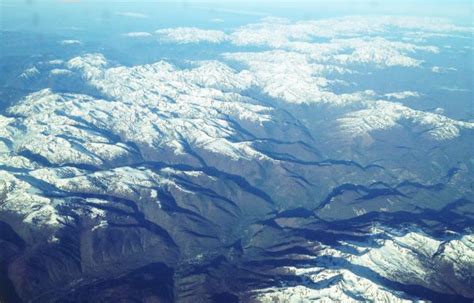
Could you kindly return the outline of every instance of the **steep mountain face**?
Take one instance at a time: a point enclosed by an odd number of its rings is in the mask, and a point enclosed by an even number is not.
[[[436,54],[437,48],[379,39],[333,39],[329,44],[310,43],[308,36],[360,35],[349,17],[351,26],[334,28],[331,35],[326,30],[332,23],[291,23],[273,19],[226,34],[185,29],[159,31],[169,41],[223,43],[269,46],[273,51],[223,53],[224,61],[198,61],[183,69],[164,61],[128,67],[110,61],[102,54],[95,53],[42,63],[20,75],[20,84],[34,90],[0,115],[0,301],[10,302],[222,302],[379,301],[401,302],[417,300],[462,302],[474,299],[474,219],[472,146],[474,123],[416,109],[388,99],[417,95],[401,93],[383,97],[370,90],[339,94],[329,89],[338,81],[324,79],[323,75],[351,73],[354,64],[374,63],[378,66],[419,66],[422,61],[408,56],[417,50]],[[363,33],[378,33],[390,25],[402,28],[412,24],[381,18],[369,29],[363,23],[356,26]],[[424,21],[425,30],[462,31],[466,29]]]

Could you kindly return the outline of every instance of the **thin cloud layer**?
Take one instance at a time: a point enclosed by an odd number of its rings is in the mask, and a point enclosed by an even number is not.
[[[144,19],[149,18],[149,15],[143,14],[144,13],[130,12],[117,12],[116,15],[126,17],[133,18]]]
[[[384,94],[384,96],[388,98],[389,99],[395,99],[399,100],[409,98],[417,98],[421,96],[418,92],[412,91],[403,91],[401,92],[397,92]]]
[[[80,40],[76,40],[70,39],[68,40],[64,40],[60,41],[60,44],[63,45],[78,45],[82,44]]]
[[[152,35],[151,33],[145,32],[131,32],[123,34],[123,36],[133,38],[142,38],[151,37]]]

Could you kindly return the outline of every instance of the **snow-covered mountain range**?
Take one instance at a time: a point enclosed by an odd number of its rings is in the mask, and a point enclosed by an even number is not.
[[[458,26],[446,20],[409,17],[348,17],[298,22],[273,17],[233,29],[168,28],[124,34],[125,39],[158,39],[163,45],[228,45],[226,49],[211,60],[188,60],[179,64],[165,59],[147,64],[125,65],[99,52],[84,52],[65,58],[38,60],[15,77],[15,85],[29,91],[0,113],[0,285],[0,302],[114,302],[118,300],[146,302],[350,302],[469,301],[474,299],[474,243],[473,156],[474,122],[446,115],[440,110],[422,110],[404,100],[429,98],[412,87],[387,92],[350,82],[370,73],[393,68],[412,69],[433,74],[430,58],[444,51],[426,41],[434,36],[472,37],[472,28]],[[455,74],[457,70],[448,66],[443,71]]]

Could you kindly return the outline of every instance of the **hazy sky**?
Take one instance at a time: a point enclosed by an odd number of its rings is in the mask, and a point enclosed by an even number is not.
[[[137,7],[145,3],[172,3],[178,6],[201,5],[212,4],[213,7],[230,7],[239,8],[241,7],[252,8],[260,10],[265,8],[271,10],[284,7],[298,9],[310,8],[315,9],[324,9],[343,12],[362,13],[385,13],[408,14],[443,15],[454,17],[468,18],[474,16],[473,1],[471,0],[404,0],[296,0],[292,1],[284,0],[209,0],[206,1],[198,0],[165,1],[153,0],[44,0],[2,0],[0,5],[5,6],[14,5],[24,5],[57,4],[59,3],[63,5],[91,4],[99,6],[105,5],[124,4]]]
[[[43,31],[47,28],[54,28],[55,23],[65,26],[68,22],[78,26],[85,21],[89,22],[107,16],[113,16],[118,12],[128,12],[150,16],[148,23],[159,21],[164,24],[175,26],[181,22],[186,25],[194,20],[209,18],[220,18],[230,21],[229,26],[239,25],[232,23],[232,19],[246,23],[254,21],[253,19],[269,16],[283,17],[295,20],[320,18],[349,15],[408,15],[434,17],[446,17],[459,24],[472,24],[474,13],[472,1],[466,0],[411,1],[407,0],[388,1],[374,0],[369,1],[327,0],[299,0],[294,1],[280,0],[246,0],[242,1],[230,0],[201,1],[197,0],[167,1],[138,0],[6,0],[0,0],[0,29],[16,29],[35,28],[38,20],[42,21],[43,28],[36,28]]]

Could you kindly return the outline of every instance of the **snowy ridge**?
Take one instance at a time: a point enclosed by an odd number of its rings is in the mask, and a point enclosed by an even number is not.
[[[25,223],[42,227],[49,227],[60,226],[60,224],[65,218],[59,215],[55,207],[61,203],[61,200],[50,199],[42,196],[40,190],[32,186],[27,182],[22,180],[13,174],[6,171],[0,170],[0,195],[1,199],[0,210],[6,212],[12,212],[22,216]]]
[[[321,102],[325,99],[337,98],[334,93],[330,92],[325,88],[330,84],[328,80],[321,76],[321,67],[308,62],[305,56],[298,53],[281,51],[268,51],[270,52],[248,53],[227,53],[223,56],[229,60],[238,61],[245,64],[252,73],[258,86],[262,88],[265,93],[275,98],[281,99],[291,103],[300,103]],[[332,67],[325,67],[325,70],[330,70]]]
[[[239,45],[258,44],[265,44],[275,47],[279,47],[290,41],[298,40],[301,41],[309,40],[315,37],[322,37],[331,38],[341,36],[346,37],[355,36],[380,34],[388,31],[393,27],[405,30],[418,30],[437,33],[442,32],[447,32],[470,33],[472,29],[464,27],[460,27],[453,24],[448,20],[443,19],[410,17],[398,16],[375,16],[371,17],[363,16],[353,16],[328,19],[295,22],[293,23],[288,20],[271,18],[263,19],[261,23],[251,24],[240,28],[231,34],[233,42]]]
[[[372,101],[376,95],[373,91],[356,92],[348,94],[336,94],[330,91],[331,81],[327,80],[324,75],[331,72],[341,73],[346,71],[339,68],[328,65],[323,66],[309,62],[306,56],[298,53],[281,51],[273,51],[258,53],[230,53],[224,54],[225,58],[245,63],[253,74],[256,83],[266,93],[272,97],[292,103],[323,103],[335,106],[345,106],[356,109],[337,119],[340,131],[350,136],[356,136],[365,135],[375,130],[388,129],[395,126],[403,120],[410,120],[418,131],[426,131],[425,136],[437,140],[445,140],[458,137],[461,129],[474,129],[474,124],[470,122],[457,121],[438,114],[413,110],[406,106],[396,103],[385,101]],[[388,94],[384,97],[399,99],[407,97],[415,97],[420,95],[414,92],[403,92],[399,93]]]
[[[474,129],[474,123],[470,122],[457,121],[438,114],[414,110],[400,104],[384,101],[378,101],[371,103],[367,102],[368,108],[352,112],[337,120],[341,131],[351,136],[358,136],[365,135],[373,131],[394,128],[402,122],[407,120],[414,125],[413,129],[427,137],[438,141],[451,139],[459,136],[461,129]]]
[[[191,80],[196,84],[205,87],[214,88],[226,92],[240,92],[256,84],[252,73],[246,70],[244,70],[238,73],[223,63],[218,61],[204,61],[202,62],[198,62],[198,67],[188,70],[183,71],[182,74],[183,78]]]
[[[449,237],[443,241],[431,237],[418,230],[408,231],[391,231],[376,229],[374,233],[374,239],[378,234],[384,236],[376,241],[377,245],[367,243],[347,242],[342,244],[341,248],[350,247],[359,253],[351,254],[344,250],[328,247],[321,250],[313,265],[310,261],[305,267],[297,267],[291,266],[278,269],[290,275],[301,277],[301,283],[283,282],[283,286],[269,288],[256,291],[255,298],[258,302],[357,302],[361,301],[380,302],[411,302],[417,299],[385,287],[380,277],[393,281],[413,285],[418,285],[428,288],[441,289],[448,293],[456,290],[458,283],[468,283],[474,264],[474,243],[472,234],[462,235],[457,238]],[[337,262],[331,258],[348,260],[351,265],[338,268]],[[443,274],[443,268],[452,268],[453,274],[447,272]],[[473,295],[472,292],[463,294],[468,297]],[[362,271],[358,268],[365,268],[369,270]]]
[[[326,269],[322,267],[307,268],[303,269],[299,268],[290,267],[285,269],[306,280],[308,285],[286,286],[279,288],[271,288],[260,290],[255,301],[264,303],[269,302],[286,302],[290,303],[297,302],[358,302],[362,301],[375,302],[413,302],[413,299],[407,299],[402,293],[398,293],[372,282],[368,279],[358,276],[348,270],[336,270]],[[312,287],[312,284],[322,285],[322,288],[318,290]]]
[[[235,142],[228,137],[241,135],[234,121],[244,121],[259,127],[271,120],[271,108],[258,105],[254,101],[235,93],[249,86],[250,79],[247,73],[238,74],[219,62],[206,62],[191,70],[178,70],[166,62],[131,68],[120,67],[107,69],[108,63],[102,55],[88,55],[72,59],[66,63],[67,71],[72,72],[79,70],[82,76],[103,91],[111,100],[98,99],[87,95],[56,93],[48,88],[29,95],[16,105],[8,109],[10,117],[0,116],[0,158],[7,171],[2,171],[9,183],[2,187],[2,195],[6,191],[7,198],[1,209],[25,215],[25,221],[43,225],[60,226],[55,207],[65,202],[59,198],[54,200],[40,196],[42,192],[30,184],[19,179],[8,170],[25,170],[25,173],[67,191],[87,192],[95,187],[91,181],[94,176],[89,176],[65,185],[65,179],[78,174],[74,167],[91,169],[128,162],[142,157],[134,144],[147,146],[151,149],[166,150],[176,157],[190,157],[187,150],[190,146],[234,160],[272,160],[253,148],[250,141]],[[123,167],[120,181],[138,174]],[[57,167],[64,167],[64,172],[58,176],[54,174]],[[120,193],[122,189],[114,189],[113,184],[107,184],[114,192]],[[137,183],[140,179],[132,178],[130,184]],[[219,81],[221,75],[225,75],[226,82]],[[101,177],[113,174],[105,171]],[[165,186],[159,182],[154,185],[160,187]],[[63,64],[58,61],[54,66]]]
[[[330,42],[336,45],[338,49],[350,49],[354,51],[349,54],[338,54],[333,57],[335,61],[345,65],[348,64],[364,64],[371,63],[378,67],[402,66],[405,67],[418,67],[423,62],[406,55],[409,53],[413,53],[417,51],[422,51],[436,53],[440,51],[437,48],[432,46],[419,46],[397,41],[389,41],[383,38],[377,37],[370,39],[365,39],[355,38],[339,40],[333,40]]]
[[[157,33],[166,41],[178,43],[196,43],[201,42],[218,43],[229,41],[237,46],[256,45],[306,54],[318,62],[333,62],[341,65],[356,64],[373,64],[380,68],[393,66],[416,67],[421,65],[422,61],[409,55],[418,51],[438,53],[439,49],[433,46],[419,45],[406,42],[386,40],[380,36],[395,29],[407,31],[417,29],[427,35],[454,33],[469,35],[472,29],[465,27],[459,27],[446,20],[433,18],[399,17],[390,16],[372,17],[353,16],[312,21],[291,22],[285,19],[275,18],[265,18],[259,23],[251,24],[235,29],[227,35],[223,31],[194,28],[171,28],[158,30]],[[329,42],[314,42],[319,38],[330,38]],[[352,50],[348,55],[347,50]],[[361,38],[364,34],[367,38]]]
[[[36,132],[28,134],[43,138],[34,141],[38,146],[30,140],[20,147],[45,156],[45,152],[41,148],[52,148],[56,144],[68,146],[68,142],[54,134],[73,136],[79,141],[84,141],[83,147],[97,155],[93,156],[75,153],[73,147],[69,147],[70,153],[55,153],[52,157],[66,157],[70,155],[69,159],[57,159],[55,163],[76,162],[99,165],[101,156],[96,153],[104,150],[104,155],[124,156],[127,151],[123,147],[111,144],[108,140],[86,131],[82,127],[78,129],[74,127],[80,119],[99,128],[109,130],[129,141],[139,142],[153,146],[169,147],[177,151],[182,150],[179,141],[184,140],[213,152],[220,151],[235,158],[258,156],[258,152],[250,150],[245,144],[234,144],[224,138],[237,133],[225,118],[230,116],[259,125],[269,120],[270,108],[249,103],[246,98],[231,92],[241,90],[249,85],[250,80],[246,74],[235,74],[226,66],[213,62],[202,65],[192,70],[178,71],[167,63],[161,62],[151,65],[128,68],[123,67],[102,69],[107,63],[102,55],[88,55],[83,58],[74,58],[68,62],[68,66],[80,70],[90,82],[116,101],[99,100],[83,95],[61,95],[45,90],[32,95],[19,105],[9,110],[13,114],[26,117],[26,124],[32,124],[37,120],[52,120],[49,125],[30,125]],[[217,85],[220,75],[226,75],[227,82],[221,82]],[[48,136],[35,130],[48,128]],[[41,144],[42,140],[48,140],[49,145]],[[214,86],[227,91],[216,90]]]
[[[87,129],[87,124],[82,123],[84,127],[78,127],[81,123],[77,121],[88,113],[87,106],[96,101],[103,106],[108,102],[100,101],[87,96],[79,95],[58,95],[47,89],[30,95],[21,103],[9,110],[10,113],[23,117],[22,121],[24,129],[18,132],[18,137],[14,142],[14,147],[17,152],[27,151],[40,156],[55,164],[66,164],[70,163],[94,165],[98,166],[107,161],[113,160],[127,154],[126,147],[110,142],[110,140],[99,133]],[[94,116],[88,118],[93,119]]]
[[[155,31],[162,39],[170,42],[181,43],[196,43],[203,42],[214,43],[218,43],[222,42],[226,40],[226,36],[224,32],[217,30],[205,30],[197,28],[189,27],[180,27],[176,28],[162,29]]]
[[[111,195],[116,197],[140,200],[150,199],[151,200],[158,200],[156,189],[161,188],[165,188],[173,186],[179,190],[185,191],[181,188],[170,179],[165,177],[165,174],[160,175],[144,168],[123,167],[95,173],[91,173],[74,169],[63,169],[49,170],[45,169],[33,171],[31,175],[37,178],[44,180],[62,190],[73,193],[85,193],[94,194]],[[107,202],[96,198],[95,197],[94,202],[99,204]]]

